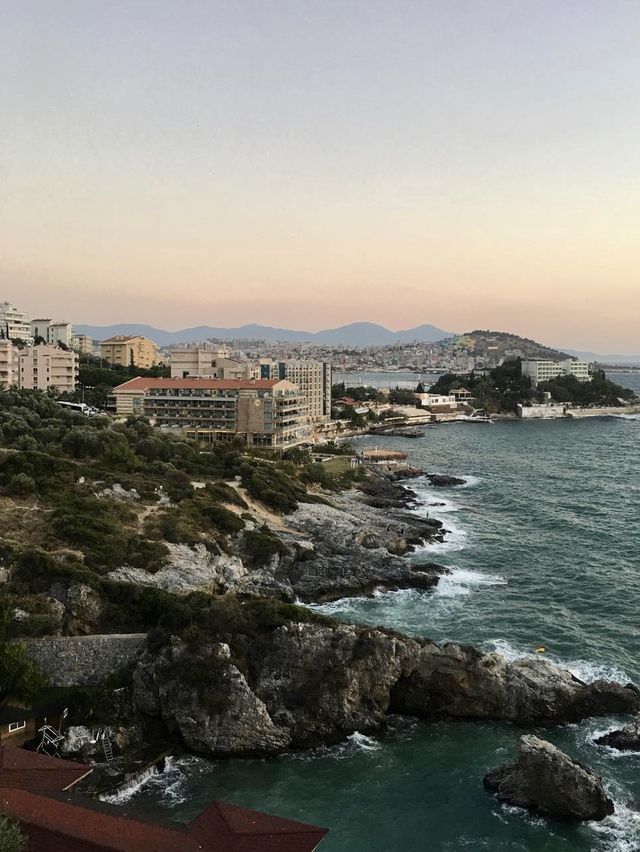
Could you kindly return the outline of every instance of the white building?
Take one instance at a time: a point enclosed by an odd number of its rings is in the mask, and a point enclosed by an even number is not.
[[[267,361],[261,361],[261,372],[260,378],[267,378],[261,374],[270,368],[270,378],[277,378],[288,381],[296,385],[307,399],[308,407],[308,415],[311,422],[320,422],[331,418],[332,366],[326,362],[310,360],[286,360],[288,361],[273,362],[269,365]]]
[[[90,355],[94,354],[95,347],[92,338],[86,335],[76,334],[72,336],[71,347],[73,349],[81,354],[86,354]]]
[[[46,391],[50,388],[55,388],[59,393],[71,392],[75,390],[78,373],[78,354],[50,344],[41,344],[27,347],[18,351],[18,384],[21,389]]]
[[[541,382],[549,381],[560,376],[572,375],[582,382],[590,381],[588,362],[569,360],[571,359],[558,362],[549,360],[528,360],[522,361],[522,375],[530,378],[533,386],[535,386]]]
[[[445,406],[453,409],[457,407],[458,402],[453,393],[448,395],[442,395],[426,393],[417,393],[416,396],[420,401],[421,407]]]
[[[73,331],[71,323],[63,322],[54,322],[50,319],[36,319],[31,321],[30,325],[31,329],[31,338],[35,340],[41,338],[48,344],[55,344],[61,343],[66,347],[71,348],[73,340]]]
[[[26,315],[20,311],[9,302],[2,302],[0,305],[0,338],[9,339],[20,339],[30,343],[32,339],[31,325]]]
[[[12,344],[11,340],[4,339],[0,339],[0,388],[8,388],[18,383],[18,349]]]

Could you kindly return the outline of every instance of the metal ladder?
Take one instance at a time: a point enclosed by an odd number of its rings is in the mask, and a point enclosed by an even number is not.
[[[113,759],[113,750],[112,743],[110,739],[109,732],[104,728],[99,730],[96,739],[101,739],[104,753],[107,762],[111,762]]]

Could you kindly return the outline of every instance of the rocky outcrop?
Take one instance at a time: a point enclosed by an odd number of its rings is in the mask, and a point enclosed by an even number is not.
[[[332,505],[303,504],[287,518],[288,537],[290,541],[303,534],[313,548],[304,561],[296,561],[287,573],[296,596],[303,601],[323,602],[354,595],[370,595],[375,589],[431,588],[437,584],[439,576],[448,570],[432,563],[414,564],[401,558],[426,542],[440,541],[445,537],[442,523],[435,519],[423,518],[404,512],[392,512],[366,505],[356,491],[332,496]]]
[[[426,474],[432,486],[437,487],[445,487],[460,486],[466,484],[466,480],[454,476],[435,474]]]
[[[529,735],[520,737],[516,761],[504,764],[490,771],[484,778],[485,787],[496,795],[500,800],[552,818],[586,820],[601,820],[614,812],[613,802],[607,797],[600,776],[591,769],[577,762],[550,743],[535,736]]]
[[[176,640],[155,659],[148,653],[140,661],[133,678],[134,702],[139,710],[149,715],[161,717],[169,729],[178,733],[189,748],[197,753],[229,756],[234,755],[267,754],[283,750],[289,745],[291,738],[286,730],[274,724],[264,703],[250,688],[244,676],[231,661],[229,647],[221,642],[201,649],[195,655],[184,642]]]
[[[640,721],[637,721],[621,729],[612,731],[596,739],[594,743],[619,750],[626,751],[640,751]]]
[[[429,718],[469,718],[502,720],[524,725],[574,722],[586,717],[631,712],[640,705],[640,693],[633,685],[623,686],[603,680],[586,684],[567,671],[543,659],[523,659],[510,662],[497,653],[483,653],[472,647],[448,643],[442,646],[426,642],[420,650],[410,674],[401,678],[394,688],[392,705],[395,712]]]
[[[56,603],[63,608],[60,615],[66,634],[73,636],[80,636],[98,633],[103,606],[100,596],[92,587],[83,583],[72,583],[67,587],[60,583],[54,583],[49,590],[49,596],[52,607]]]
[[[603,682],[587,685],[544,660],[507,662],[497,654],[483,654],[468,647],[449,644],[442,646],[385,631],[341,623],[291,622],[252,642],[243,639],[237,647],[245,649],[244,661],[232,659],[219,646],[195,650],[176,640],[158,655],[148,652],[138,661],[134,682],[134,701],[141,712],[163,718],[170,728],[179,732],[189,748],[205,755],[271,753],[291,746],[302,747],[337,741],[356,731],[371,731],[383,725],[388,713],[402,713],[423,718],[467,718],[505,720],[519,724],[569,722],[591,715],[627,712],[640,709],[640,695],[636,689]]]

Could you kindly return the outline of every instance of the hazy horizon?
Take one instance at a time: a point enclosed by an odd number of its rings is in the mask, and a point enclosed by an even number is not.
[[[396,330],[428,323],[447,330],[497,329],[576,350],[629,354],[640,351],[639,190],[640,5],[629,0],[535,3],[349,0],[260,2],[94,1],[6,0],[0,42],[2,128],[0,132],[0,296],[31,313],[95,326],[135,321],[173,330],[203,324],[232,327],[252,323],[313,331],[368,320]]]

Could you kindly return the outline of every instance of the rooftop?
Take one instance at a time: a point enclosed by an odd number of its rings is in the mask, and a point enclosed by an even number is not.
[[[225,379],[197,378],[156,378],[136,377],[114,388],[114,392],[123,391],[141,391],[154,388],[161,389],[249,389],[270,389],[280,384],[281,380],[277,379],[262,380],[242,379],[229,380]]]
[[[65,791],[92,772],[91,767],[75,762],[50,757],[46,755],[25,750],[17,747],[0,747],[0,786],[4,788],[16,788],[43,791]]]

